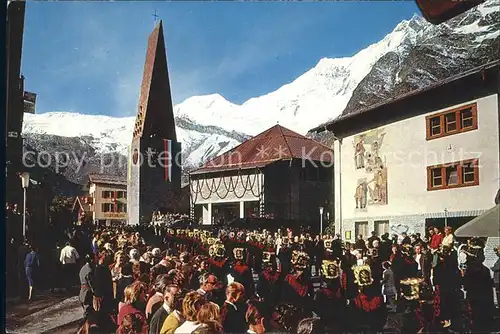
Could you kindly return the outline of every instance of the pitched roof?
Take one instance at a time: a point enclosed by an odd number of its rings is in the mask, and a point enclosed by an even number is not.
[[[349,113],[340,115],[334,119],[319,125],[314,128],[309,130],[309,132],[321,132],[334,125],[341,127],[341,125],[344,121],[349,120],[375,112],[390,105],[433,90],[437,88],[474,74],[487,70],[498,68],[500,64],[500,60],[496,60],[449,77],[418,89],[412,90],[403,94],[385,99],[364,108],[360,108]],[[358,124],[364,124],[361,120]]]
[[[194,174],[227,170],[244,169],[262,167],[274,162],[282,160],[299,159],[330,162],[333,157],[333,152],[330,148],[302,135],[288,129],[280,125],[276,125],[237,146],[231,150],[210,160],[198,169],[191,173]]]
[[[122,176],[109,175],[105,174],[90,174],[89,177],[89,182],[94,183],[100,184],[117,185],[127,185],[127,181],[126,177]]]
[[[154,133],[166,139],[176,140],[175,123],[174,118],[166,54],[162,21],[158,24],[149,36],[144,67],[137,115],[133,133],[133,138]]]

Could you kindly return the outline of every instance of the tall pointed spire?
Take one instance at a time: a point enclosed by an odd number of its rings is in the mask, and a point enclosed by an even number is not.
[[[150,222],[152,212],[157,210],[178,211],[178,206],[174,200],[180,192],[181,178],[181,145],[177,141],[166,55],[162,23],[161,19],[149,37],[136,119],[130,150],[127,191],[127,206],[129,223]]]
[[[176,135],[171,94],[164,38],[162,21],[160,20],[149,37],[140,95],[137,115],[133,137],[151,136],[153,134],[166,139],[177,140]]]

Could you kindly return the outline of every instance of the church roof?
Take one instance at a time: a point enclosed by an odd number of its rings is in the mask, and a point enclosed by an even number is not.
[[[298,159],[304,159],[314,161],[330,162],[333,157],[333,151],[328,147],[307,137],[299,134],[280,125],[276,125],[237,146],[231,150],[216,157],[208,161],[200,168],[191,173],[196,174],[228,170],[246,169],[259,167],[263,167],[271,163],[283,160]]]
[[[140,94],[137,114],[133,134],[134,138],[145,135],[149,136],[153,134],[166,139],[176,140],[175,124],[173,110],[166,54],[162,21],[160,21],[149,36]]]

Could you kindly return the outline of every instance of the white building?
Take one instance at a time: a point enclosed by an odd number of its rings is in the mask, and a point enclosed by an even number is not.
[[[334,194],[336,230],[341,232],[346,241],[353,241],[356,235],[361,234],[366,238],[372,230],[380,234],[420,233],[424,235],[427,227],[450,225],[455,229],[494,206],[494,199],[499,187],[499,150],[499,62],[495,62],[425,88],[357,112],[341,116],[330,123],[312,130],[320,133],[326,128],[334,138]]]

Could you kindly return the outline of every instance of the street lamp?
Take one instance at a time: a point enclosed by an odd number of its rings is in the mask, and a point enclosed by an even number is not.
[[[20,175],[23,191],[23,236],[25,239],[26,235],[26,199],[27,189],[29,185],[30,179],[30,174],[27,172],[25,172]]]
[[[320,217],[320,235],[323,235],[323,212],[324,208],[323,207],[319,207]]]
[[[444,224],[446,228],[448,224],[447,223],[447,215],[448,211],[446,207],[444,210],[445,216]]]

